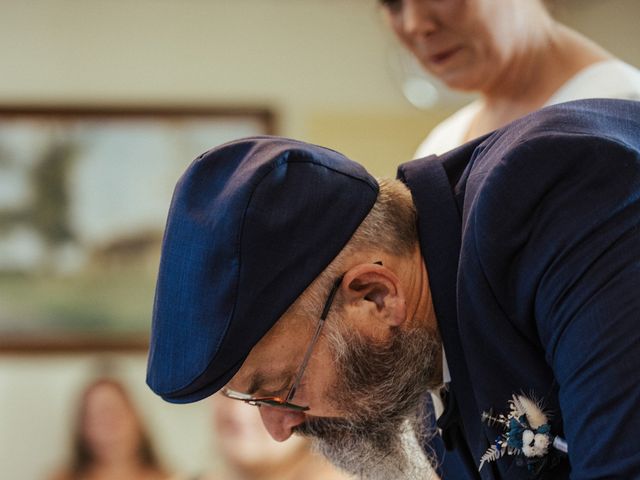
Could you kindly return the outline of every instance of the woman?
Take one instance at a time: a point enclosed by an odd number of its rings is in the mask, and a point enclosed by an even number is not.
[[[583,98],[598,97],[640,99],[640,71],[618,59],[590,40],[553,19],[541,0],[380,0],[389,24],[401,42],[429,73],[452,89],[480,93],[480,99],[465,107],[436,127],[419,148],[416,156],[442,153],[502,126],[543,106]]]
[[[105,378],[93,382],[84,391],[82,395],[74,432],[72,459],[68,468],[52,478],[55,480],[165,480],[170,478],[160,465],[151,445],[150,439],[134,406],[123,386],[117,381]]]

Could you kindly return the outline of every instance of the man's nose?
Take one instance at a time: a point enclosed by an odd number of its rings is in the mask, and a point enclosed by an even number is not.
[[[294,427],[305,422],[305,413],[266,406],[260,406],[260,412],[263,423],[267,430],[274,440],[282,442],[287,439],[292,435]]]

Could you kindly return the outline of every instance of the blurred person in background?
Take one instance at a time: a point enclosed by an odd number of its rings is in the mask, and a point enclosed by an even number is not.
[[[435,128],[417,150],[416,157],[444,153],[470,140],[490,132],[544,106],[585,98],[615,98],[640,100],[640,70],[623,62],[589,39],[553,19],[542,0],[379,0],[385,17],[394,34],[427,72],[451,89],[479,94],[480,98],[458,111]]]
[[[160,464],[152,446],[150,437],[129,395],[121,383],[113,379],[102,378],[92,382],[86,387],[81,395],[72,441],[72,455],[68,466],[51,477],[51,480],[165,480],[172,478]]]
[[[311,451],[311,443],[309,439],[296,436],[284,442],[278,442],[272,439],[262,423],[259,410],[243,403],[234,401],[219,394],[212,397],[211,404],[213,413],[212,422],[218,451],[223,460],[223,466],[220,470],[197,477],[193,480],[346,480],[350,477],[339,471],[321,456]]]

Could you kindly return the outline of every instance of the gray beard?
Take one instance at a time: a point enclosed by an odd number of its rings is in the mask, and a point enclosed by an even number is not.
[[[317,437],[312,438],[313,449],[328,458],[335,466],[359,478],[374,480],[407,480],[428,479],[435,475],[429,458],[421,446],[421,436],[417,431],[422,430],[422,426],[407,420],[401,424],[396,432],[364,431],[352,428],[346,428],[342,430],[343,434],[330,439]],[[316,435],[312,426],[310,435]],[[338,433],[334,428],[333,433]]]
[[[429,457],[421,447],[432,433],[425,431],[425,415],[422,407],[429,389],[437,388],[441,383],[441,345],[437,332],[426,329],[396,330],[390,340],[383,344],[372,342],[353,332],[344,333],[340,327],[333,327],[329,335],[331,348],[337,359],[337,381],[329,391],[334,406],[345,415],[340,418],[311,417],[295,429],[297,433],[311,437],[314,448],[325,456],[338,467],[357,477],[375,480],[409,480],[435,477]]]

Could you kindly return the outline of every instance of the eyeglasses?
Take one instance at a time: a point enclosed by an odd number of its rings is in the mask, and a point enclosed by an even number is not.
[[[309,410],[309,406],[303,406],[291,403],[298,388],[312,353],[314,347],[320,335],[323,326],[329,312],[335,296],[344,276],[340,276],[334,283],[329,293],[313,336],[294,381],[285,398],[274,396],[255,397],[249,394],[237,392],[227,388],[224,389],[220,392],[228,398],[239,400],[254,406],[266,406],[285,409],[299,412]]]

